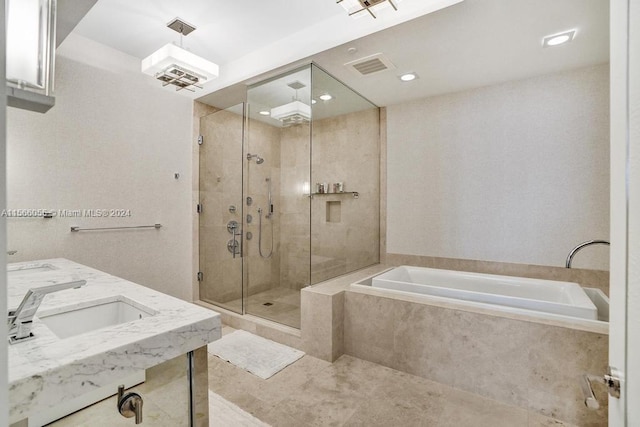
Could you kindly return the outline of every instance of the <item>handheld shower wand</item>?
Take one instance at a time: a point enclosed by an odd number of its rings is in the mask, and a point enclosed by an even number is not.
[[[268,187],[268,211],[266,217],[267,218],[271,218],[274,212],[274,207],[272,199],[271,184],[271,179],[269,178],[264,179],[266,180]]]

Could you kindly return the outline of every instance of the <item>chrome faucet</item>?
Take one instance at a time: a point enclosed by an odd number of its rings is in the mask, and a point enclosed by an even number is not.
[[[47,294],[72,288],[80,288],[86,284],[86,280],[78,280],[67,282],[29,289],[17,309],[8,312],[8,331],[9,343],[13,344],[35,338],[31,331],[33,318],[42,301]]]
[[[596,244],[601,244],[610,245],[610,242],[605,240],[588,240],[590,241],[586,241],[579,244],[571,250],[567,257],[566,262],[566,268],[571,268],[572,259],[577,252],[585,247]]]

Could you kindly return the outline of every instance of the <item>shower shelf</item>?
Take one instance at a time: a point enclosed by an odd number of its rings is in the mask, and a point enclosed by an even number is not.
[[[309,194],[306,195],[310,197],[319,196],[329,196],[348,195],[346,194],[352,195],[354,199],[360,198],[359,197],[359,192],[351,191],[347,191],[345,192],[322,193],[318,193],[316,192]]]

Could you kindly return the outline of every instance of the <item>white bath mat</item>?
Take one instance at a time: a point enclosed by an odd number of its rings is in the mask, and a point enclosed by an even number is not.
[[[222,359],[231,363],[263,379],[267,379],[302,357],[305,353],[287,346],[277,343],[242,330],[237,330],[209,344],[208,351]]]
[[[263,422],[258,419],[234,404],[226,400],[217,394],[209,390],[209,427],[269,427],[269,425]]]

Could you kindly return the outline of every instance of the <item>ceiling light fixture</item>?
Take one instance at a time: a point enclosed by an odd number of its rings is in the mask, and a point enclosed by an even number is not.
[[[332,99],[333,97],[329,94],[322,94],[324,95],[320,95],[319,98],[320,99],[324,101],[328,101]]]
[[[418,78],[417,74],[413,72],[409,73],[406,73],[400,76],[399,77],[400,80],[404,82],[409,82],[414,80]]]
[[[576,30],[570,30],[564,32],[551,35],[544,37],[542,43],[543,47],[551,47],[563,44],[571,41],[575,38]]]
[[[219,73],[219,66],[182,48],[182,37],[187,35],[197,28],[187,23],[179,18],[175,18],[166,26],[180,34],[180,46],[169,43],[164,46],[143,60],[141,66],[141,72],[150,75],[163,82],[163,86],[174,85],[177,91],[185,89],[195,92],[195,88],[201,88],[204,83],[218,77]]]
[[[307,86],[299,81],[295,81],[286,85],[295,90],[295,96],[292,102],[276,107],[272,108],[270,112],[271,117],[282,122],[284,127],[309,122],[311,118],[311,107],[308,105],[298,100],[298,90]]]
[[[389,6],[391,6],[394,10],[398,10],[395,2],[399,2],[401,0],[336,0],[336,3],[341,5],[347,12],[351,16],[358,17],[366,15],[359,12],[367,11],[375,20],[376,16],[374,12],[376,12]]]
[[[261,111],[259,111],[259,114],[265,116],[269,116],[270,114],[270,112],[265,110]]]

